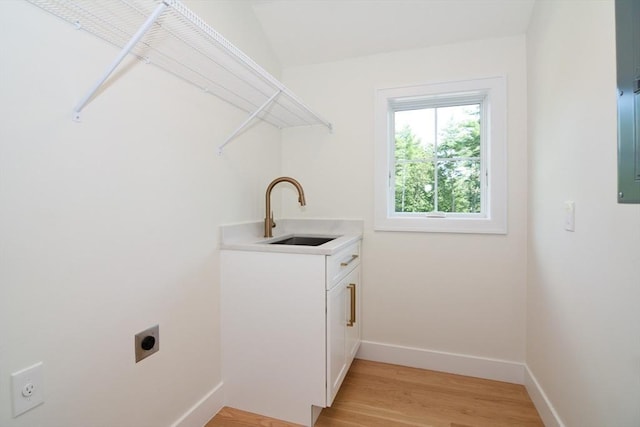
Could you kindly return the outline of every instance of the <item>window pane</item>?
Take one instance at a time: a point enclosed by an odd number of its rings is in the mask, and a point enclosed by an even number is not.
[[[422,159],[433,156],[435,140],[435,108],[427,108],[415,110],[400,111],[394,112],[396,153],[396,159],[406,160],[413,159]]]
[[[434,210],[434,196],[435,192],[434,173],[435,168],[433,162],[397,162],[395,174],[395,212],[429,212]]]
[[[437,113],[438,157],[455,158],[480,158],[480,104],[474,104],[472,105],[466,105],[437,108]]]
[[[448,160],[443,160],[438,162],[437,166],[438,186],[438,211],[454,213],[477,213],[481,212],[480,166],[480,160],[466,160],[462,161]]]

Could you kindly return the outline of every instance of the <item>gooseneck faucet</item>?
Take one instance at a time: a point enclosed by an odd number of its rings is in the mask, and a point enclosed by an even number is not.
[[[265,197],[266,201],[266,205],[264,225],[264,237],[272,237],[272,228],[276,226],[273,220],[273,214],[271,211],[271,192],[276,185],[281,182],[288,182],[296,187],[298,194],[298,200],[301,206],[306,206],[304,191],[300,183],[295,179],[288,177],[280,177],[273,180],[267,187]]]

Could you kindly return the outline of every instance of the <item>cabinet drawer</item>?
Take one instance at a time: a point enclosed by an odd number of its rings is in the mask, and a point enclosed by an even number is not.
[[[360,240],[334,255],[327,257],[327,273],[326,277],[327,289],[331,288],[335,284],[360,264],[360,255],[361,249]]]

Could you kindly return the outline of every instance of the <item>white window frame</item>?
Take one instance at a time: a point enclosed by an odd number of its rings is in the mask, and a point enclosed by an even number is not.
[[[376,90],[375,109],[375,198],[374,229],[382,231],[397,231],[507,234],[507,141],[506,137],[507,119],[506,78],[501,76],[469,80],[380,89]],[[448,213],[395,213],[395,153],[395,136],[394,113],[398,111],[456,104],[463,104],[470,100],[481,101],[481,176],[482,212],[474,214]]]

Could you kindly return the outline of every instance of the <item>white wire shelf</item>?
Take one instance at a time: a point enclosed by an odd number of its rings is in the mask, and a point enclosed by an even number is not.
[[[254,119],[259,118],[279,128],[301,126],[322,125],[331,130],[331,124],[315,113],[275,78],[227,40],[178,0],[26,0],[31,3],[96,36],[122,49],[119,55],[76,107],[74,112],[75,120],[79,119],[81,110],[89,103],[99,88],[127,55],[131,54],[148,63],[155,65],[250,114],[245,122],[219,147],[220,151]]]

